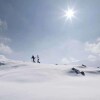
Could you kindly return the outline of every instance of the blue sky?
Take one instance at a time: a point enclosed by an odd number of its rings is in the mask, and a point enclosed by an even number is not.
[[[88,60],[93,62],[94,63],[98,58],[98,63],[99,61],[100,51],[99,53],[100,45],[99,47],[100,40],[99,42],[100,30],[100,0],[48,0],[0,0],[0,54],[3,55],[7,56],[9,58],[21,60],[30,61],[31,56],[33,53],[36,57],[37,53],[40,57],[40,61],[43,63],[65,63]],[[77,11],[74,15],[78,18],[73,18],[72,21],[66,21],[65,23],[65,18],[62,18],[62,17],[64,13],[62,9],[66,10],[68,7],[73,8]]]

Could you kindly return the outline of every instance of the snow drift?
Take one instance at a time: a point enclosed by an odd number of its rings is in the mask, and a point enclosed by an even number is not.
[[[6,59],[0,61],[0,100],[100,100],[100,86],[99,88],[100,80],[100,68],[90,67],[83,68],[83,67],[71,65],[63,65],[45,64],[35,64],[31,62],[29,62],[15,61]],[[79,70],[85,72],[85,76],[80,75],[82,74],[77,74],[73,72],[72,73],[72,68],[74,67]]]

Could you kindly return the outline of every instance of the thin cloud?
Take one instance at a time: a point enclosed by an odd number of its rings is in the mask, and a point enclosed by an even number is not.
[[[7,43],[7,45],[10,41],[11,43],[11,39],[6,37],[0,37],[0,43]]]
[[[8,60],[4,55],[0,55],[0,61],[4,61]]]
[[[85,45],[85,50],[93,54],[97,54],[100,55],[100,41],[99,40],[100,38],[98,38],[94,43],[89,43],[88,41]]]
[[[97,57],[93,55],[89,55],[88,58],[89,61],[95,62],[97,59]]]
[[[3,31],[7,30],[7,26],[8,28],[7,23],[7,22],[0,19],[0,32],[5,32]]]
[[[11,39],[6,37],[0,36],[0,53],[3,54],[11,54],[13,51],[9,45],[7,44],[11,42]],[[0,34],[1,34],[7,30],[7,22],[0,19]]]
[[[74,62],[78,62],[79,60],[75,58],[71,57],[67,58],[63,58],[62,60],[62,63],[67,64],[73,63]]]
[[[1,43],[0,44],[0,53],[7,54],[11,54],[13,51],[8,45]]]

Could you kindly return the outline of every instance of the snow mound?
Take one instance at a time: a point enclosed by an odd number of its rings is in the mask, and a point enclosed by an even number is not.
[[[99,88],[100,81],[99,68],[91,68],[93,67],[82,68],[77,66],[71,65],[63,65],[45,64],[36,64],[31,62],[15,61],[11,60],[7,60],[5,61],[1,61],[0,70],[0,100],[100,100],[100,86]],[[74,67],[80,71],[84,71],[86,75],[84,76],[80,75],[82,74],[77,74],[72,71],[73,66]],[[95,72],[95,76],[94,74]]]

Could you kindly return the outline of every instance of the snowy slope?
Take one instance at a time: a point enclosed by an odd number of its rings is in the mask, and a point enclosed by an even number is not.
[[[1,61],[0,68],[0,100],[100,100],[100,69],[98,68],[92,68],[86,67],[88,68],[83,68],[75,66],[69,65],[65,65],[41,64],[34,64],[30,62],[23,62],[19,61],[5,60],[6,61]],[[87,74],[85,76],[79,75],[76,74],[71,72],[71,68],[74,67],[75,67],[81,71],[83,71]]]

